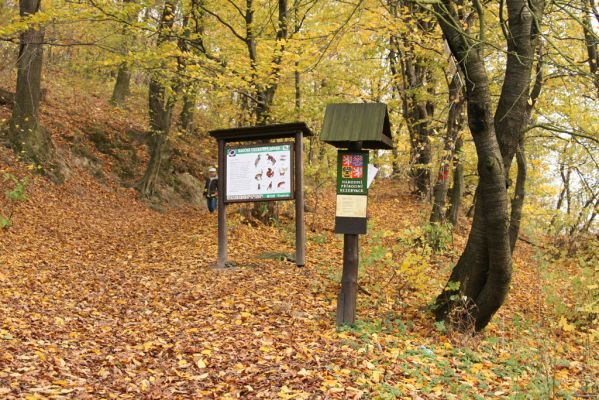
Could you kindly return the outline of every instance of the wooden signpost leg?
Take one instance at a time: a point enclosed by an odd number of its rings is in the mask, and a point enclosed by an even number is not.
[[[304,191],[303,155],[303,135],[301,131],[296,133],[295,138],[295,193],[296,197],[295,201],[296,225],[296,263],[299,268],[305,265],[305,227],[304,208],[305,206]]]
[[[344,234],[343,265],[341,290],[337,300],[337,308],[336,321],[338,326],[345,325],[353,325],[355,320],[358,286],[359,252],[359,234]],[[358,151],[362,149],[362,142],[354,142],[349,146],[349,150]]]
[[[219,175],[218,184],[218,242],[217,268],[223,268],[226,266],[227,256],[227,243],[226,220],[226,212],[224,199],[225,193],[225,156],[225,140],[218,140],[218,171]]]
[[[343,266],[341,290],[337,300],[337,312],[336,317],[337,325],[352,325],[355,320],[355,316],[357,296],[358,287],[359,243],[359,235],[355,234],[344,234]]]

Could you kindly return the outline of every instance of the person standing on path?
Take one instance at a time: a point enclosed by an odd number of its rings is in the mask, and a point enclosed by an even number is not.
[[[218,180],[217,171],[214,167],[208,168],[208,177],[206,177],[205,181],[204,196],[207,200],[207,204],[209,212],[212,213],[216,210],[217,206],[218,186]]]

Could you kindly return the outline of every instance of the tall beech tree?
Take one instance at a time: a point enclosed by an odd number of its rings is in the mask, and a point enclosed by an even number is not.
[[[393,77],[394,89],[401,99],[402,116],[406,121],[410,139],[410,161],[411,167],[410,174],[417,194],[424,199],[429,197],[431,182],[430,166],[432,159],[430,138],[433,134],[433,119],[436,106],[432,100],[433,96],[427,96],[423,94],[434,94],[433,72],[430,60],[423,52],[417,50],[417,40],[412,32],[417,31],[422,38],[434,31],[435,23],[426,14],[424,9],[414,1],[408,0],[388,0],[387,5],[389,14],[393,20],[401,20],[413,29],[409,30],[394,32],[390,35],[389,44],[389,64],[391,73]],[[401,14],[401,9],[408,9],[409,13]]]
[[[507,188],[509,170],[523,138],[528,119],[527,105],[536,50],[539,40],[539,29],[544,11],[544,0],[508,0],[500,4],[499,23],[502,27],[507,45],[507,53],[502,90],[495,110],[492,101],[484,54],[484,47],[486,28],[483,7],[478,0],[473,1],[474,9],[479,16],[478,38],[466,32],[459,22],[458,9],[464,5],[459,1],[443,0],[434,4],[433,8],[445,38],[464,76],[469,127],[475,144],[478,161],[479,182],[476,191],[476,202],[473,223],[465,249],[448,280],[459,284],[448,285],[438,297],[436,303],[436,315],[438,320],[445,320],[451,315],[451,321],[459,325],[473,317],[475,330],[484,329],[505,300],[510,286],[512,269]],[[507,8],[507,22],[502,18]]]
[[[155,71],[150,78],[148,96],[150,131],[150,158],[144,175],[139,185],[140,192],[147,197],[154,194],[159,176],[169,147],[168,138],[170,130],[175,99],[172,79]],[[157,31],[157,48],[172,39],[172,30],[175,19],[176,0],[166,0]]]
[[[41,96],[41,86],[43,59],[44,27],[34,24],[29,25],[20,35],[20,42],[17,63],[17,78],[15,98],[9,132],[9,139],[14,150],[29,160],[44,166],[48,172],[57,172],[54,166],[50,165],[54,157],[54,147],[48,133],[40,126],[39,117],[39,112]],[[41,0],[19,0],[19,11],[21,18],[25,20],[40,11]],[[55,178],[61,178],[56,174],[52,174]]]

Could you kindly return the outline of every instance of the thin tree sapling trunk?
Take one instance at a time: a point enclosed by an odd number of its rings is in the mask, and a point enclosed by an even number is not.
[[[510,235],[510,246],[512,253],[515,249],[519,234],[521,220],[522,218],[522,212],[525,196],[525,186],[527,170],[526,159],[524,149],[524,143],[522,142],[519,146],[516,153],[517,169],[517,174],[516,183],[514,191],[514,196],[511,201],[511,209],[509,233]]]
[[[464,168],[461,151],[462,150],[463,140],[460,135],[456,141],[454,157],[453,187],[451,191],[450,202],[450,206],[447,213],[447,218],[454,228],[457,225],[459,213],[461,206],[462,198],[464,190]]]

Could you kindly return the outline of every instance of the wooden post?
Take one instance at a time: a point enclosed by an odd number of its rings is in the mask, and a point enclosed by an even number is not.
[[[344,234],[343,265],[341,289],[337,299],[337,304],[336,321],[338,326],[345,325],[353,325],[355,320],[358,286],[359,252],[359,235],[355,234]],[[350,145],[349,150],[360,151],[362,147],[362,142],[355,142]]]
[[[225,151],[225,141],[221,139],[222,140],[218,140],[218,172],[219,176],[218,183],[218,195],[217,199],[218,203],[218,247],[217,268],[225,268],[227,259],[227,239],[225,195],[225,162],[226,158]]]
[[[303,133],[299,130],[295,135],[295,206],[296,238],[296,265],[302,268],[305,264],[305,226],[304,209],[305,205],[304,190],[303,152]]]
[[[336,317],[337,325],[340,326],[345,324],[349,325],[353,325],[355,318],[357,296],[359,255],[359,235],[355,234],[344,234],[343,264],[342,281],[341,289],[337,301],[337,313]]]

